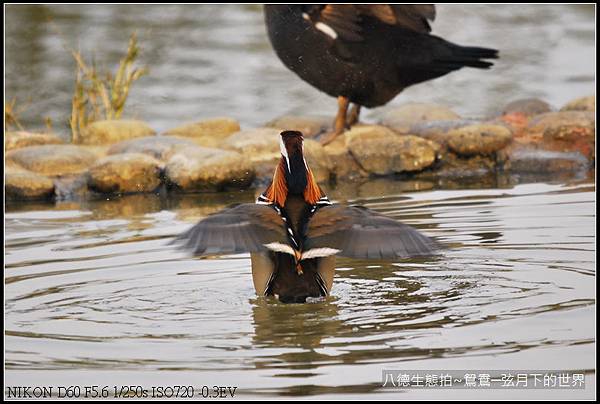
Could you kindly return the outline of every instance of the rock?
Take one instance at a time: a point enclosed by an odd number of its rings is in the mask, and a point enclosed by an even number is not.
[[[123,153],[105,157],[97,161],[88,171],[89,179],[88,185],[92,190],[103,193],[126,193],[151,192],[158,188],[161,183],[161,176],[162,164],[156,159],[145,154],[137,153]]]
[[[151,128],[145,122],[137,120],[103,120],[92,123],[81,131],[79,138],[74,139],[74,143],[90,145],[102,145],[116,143],[123,140],[147,136],[154,135],[155,131]]]
[[[57,144],[61,144],[64,142],[55,135],[46,133],[35,133],[23,131],[11,131],[9,132],[5,132],[5,152],[12,150],[30,146],[38,145]]]
[[[279,153],[280,149],[279,142],[281,129],[273,128],[258,128],[248,130],[240,131],[228,137],[222,145],[223,148],[236,151],[251,156],[256,156],[268,153]]]
[[[456,120],[461,119],[459,115],[450,109],[444,106],[434,104],[418,103],[410,103],[390,110],[385,113],[380,121],[380,124],[389,127],[402,134],[409,134],[412,126],[420,122],[438,120]]]
[[[447,143],[449,148],[460,155],[464,156],[483,155],[490,155],[500,150],[509,144],[512,139],[512,132],[506,127],[501,125],[485,124],[476,124],[452,130],[447,135]]]
[[[21,200],[44,199],[51,198],[54,194],[54,183],[50,178],[15,166],[7,165],[5,168],[5,195],[8,200]]]
[[[504,107],[502,111],[501,115],[520,114],[525,117],[530,117],[544,113],[552,111],[552,109],[550,105],[544,101],[536,98],[526,98],[524,99],[519,99],[511,102]]]
[[[286,115],[277,118],[267,123],[265,126],[279,129],[280,131],[287,130],[294,130],[302,132],[306,138],[311,138],[328,131],[332,130],[333,119],[332,117],[318,116],[292,116]]]
[[[577,151],[589,159],[595,159],[595,113],[590,111],[563,111],[544,114],[534,118],[527,127],[527,131],[523,142],[536,143],[541,142],[537,147],[553,151],[559,151],[566,152]]]
[[[436,158],[436,154],[429,141],[416,136],[408,135],[401,136],[396,134],[390,129],[380,126],[365,126],[354,127],[346,133],[347,145],[352,155],[363,169],[372,174],[383,175],[404,172],[419,171],[433,164]]]
[[[332,173],[332,165],[328,155],[325,151],[322,144],[312,139],[304,139],[304,153],[307,163],[311,169],[317,182],[321,183],[329,181]]]
[[[418,136],[435,142],[442,146],[446,146],[447,140],[447,134],[452,130],[475,124],[475,121],[461,119],[459,120],[454,120],[430,121],[420,122],[412,126],[410,130],[410,134]]]
[[[577,98],[569,102],[560,109],[560,111],[595,111],[595,94],[590,96]]]
[[[240,127],[239,122],[231,118],[223,117],[218,117],[185,124],[169,130],[164,133],[165,135],[186,137],[192,139],[197,145],[208,147],[215,147],[221,144],[225,138],[234,133],[240,131]]]
[[[145,154],[165,162],[174,154],[180,150],[190,147],[197,147],[193,141],[175,136],[149,136],[140,138],[127,140],[113,145],[108,151],[109,155],[124,153],[140,153]]]
[[[281,157],[279,140],[281,130],[273,128],[258,128],[256,129],[241,131],[227,138],[223,146],[226,149],[237,151],[243,155],[252,165],[259,179],[266,181],[272,177],[274,169]],[[317,182],[327,181],[331,173],[331,163],[321,144],[311,139],[305,139],[304,143],[305,149],[305,157],[312,170]]]
[[[521,173],[563,173],[569,171],[580,171],[589,168],[589,162],[583,155],[578,152],[556,152],[536,149],[520,148],[511,150],[506,157],[506,161],[503,168],[512,172]]]
[[[254,178],[255,172],[249,159],[237,152],[197,146],[193,148],[182,149],[170,158],[165,167],[165,173],[168,184],[185,191],[210,191],[221,190],[225,188],[247,188]]]
[[[532,119],[527,128],[528,133],[541,134],[547,130],[566,126],[571,127],[580,127],[589,135],[593,135],[595,130],[595,113],[588,111],[562,111],[558,112],[552,112],[539,115]]]
[[[49,176],[59,176],[79,173],[84,171],[96,161],[97,155],[84,147],[72,145],[44,145],[40,146],[32,146],[11,151],[6,154],[6,160],[14,163],[28,170],[41,174]]]
[[[355,179],[368,176],[368,172],[362,169],[354,157],[349,150],[346,143],[346,134],[339,136],[333,141],[324,147],[325,152],[329,158],[333,175],[338,179]]]

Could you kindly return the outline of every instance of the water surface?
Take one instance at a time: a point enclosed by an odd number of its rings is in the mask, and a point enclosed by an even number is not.
[[[307,395],[334,397],[430,398],[501,397],[556,398],[593,397],[595,392],[595,187],[589,180],[440,190],[406,191],[420,186],[392,180],[378,180],[358,187],[348,184],[330,190],[333,200],[359,203],[410,224],[451,246],[438,257],[390,262],[339,259],[332,296],[318,303],[286,305],[254,296],[248,254],[196,259],[164,245],[174,236],[204,216],[234,202],[252,201],[256,192],[190,195],[166,198],[136,195],[108,200],[8,206],[5,222],[6,247],[5,290],[5,381],[7,385],[123,385],[162,386],[186,384],[238,386],[236,397]],[[565,391],[403,391],[381,388],[382,369],[556,369],[586,372],[588,389]]]

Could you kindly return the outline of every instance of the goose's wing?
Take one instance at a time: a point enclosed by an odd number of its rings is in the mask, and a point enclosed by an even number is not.
[[[436,249],[440,248],[439,244],[410,226],[362,207],[334,205],[321,208],[314,214],[308,223],[306,233],[305,251],[320,248],[328,248],[340,250],[337,255],[353,258],[384,259],[390,259],[432,255]]]
[[[247,203],[230,207],[211,215],[200,221],[188,230],[177,237],[172,243],[179,244],[184,248],[190,250],[196,255],[223,254],[267,251],[265,244],[274,243],[288,244],[286,231],[281,218],[277,212],[269,206]]]
[[[429,33],[431,29],[429,22],[435,20],[435,6],[431,4],[402,4],[398,5],[380,4],[365,4],[361,5],[343,4],[327,4],[325,5],[306,5],[303,9],[305,15],[317,28],[327,33],[334,39],[340,38],[349,41],[359,41],[363,39],[362,32],[369,27],[364,27],[363,22],[364,17],[372,17],[383,23],[421,33]]]

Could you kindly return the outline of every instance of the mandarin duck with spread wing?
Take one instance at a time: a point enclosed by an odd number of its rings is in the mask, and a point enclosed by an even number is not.
[[[431,255],[438,246],[436,242],[409,226],[362,207],[332,204],[317,183],[304,157],[303,135],[296,131],[285,131],[280,134],[281,159],[275,169],[271,183],[254,203],[245,203],[230,207],[207,217],[175,239],[196,255],[232,254],[250,252],[254,286],[258,295],[273,295],[283,302],[304,302],[309,297],[328,296],[332,287],[336,255],[353,258],[376,259],[392,259]]]
[[[439,77],[463,67],[487,69],[493,64],[485,60],[497,58],[497,50],[488,48],[459,46],[431,34],[430,22],[435,19],[435,7],[431,4],[401,4],[397,5],[375,4],[346,4],[296,5],[275,4],[264,6],[265,18],[268,35],[275,52],[285,65],[302,79],[318,89],[338,99],[338,112],[334,122],[334,132],[322,139],[323,143],[327,143],[358,121],[361,105],[370,108],[384,105],[409,86]],[[348,117],[349,103],[354,104]]]

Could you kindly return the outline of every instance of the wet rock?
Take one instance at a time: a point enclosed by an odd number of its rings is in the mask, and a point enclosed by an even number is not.
[[[527,98],[523,99],[519,99],[511,102],[504,107],[502,111],[501,115],[519,114],[525,117],[530,117],[544,113],[552,111],[552,107],[544,101],[536,98]]]
[[[22,200],[45,199],[51,198],[54,194],[54,183],[50,178],[12,165],[5,166],[5,193],[7,200]]]
[[[419,171],[433,164],[436,158],[436,154],[429,141],[416,136],[408,135],[397,135],[390,129],[380,126],[365,126],[354,127],[346,133],[347,145],[352,155],[363,169],[372,174],[381,175],[386,175],[403,172]]]
[[[590,164],[586,158],[579,152],[557,152],[544,150],[524,148],[511,150],[506,157],[504,165],[504,169],[512,172],[521,173],[559,173],[579,171],[588,169]]]
[[[46,133],[35,133],[23,131],[11,131],[4,134],[5,148],[5,152],[12,150],[30,146],[38,145],[57,144],[61,144],[64,142],[55,135]]]
[[[179,136],[189,138],[199,145],[207,147],[215,147],[222,143],[225,138],[234,133],[240,131],[240,127],[239,122],[231,118],[225,117],[218,117],[185,124],[169,130],[163,134],[171,136]]]
[[[168,184],[184,191],[216,191],[228,188],[247,188],[254,178],[255,172],[249,159],[237,152],[197,146],[193,148],[187,148],[176,153],[170,158],[165,167],[165,174]]]
[[[98,192],[105,193],[128,193],[151,192],[158,188],[161,183],[161,177],[162,163],[156,159],[145,154],[137,153],[123,153],[105,157],[97,161],[88,171],[89,179],[88,186],[92,189]]]
[[[595,95],[591,95],[593,96],[581,97],[576,99],[569,102],[559,110],[561,111],[595,111]]]
[[[538,147],[553,151],[560,151],[564,152],[577,151],[589,159],[595,159],[595,113],[588,111],[563,111],[543,114],[534,118],[527,127],[527,131],[522,141],[530,143],[541,143]]]
[[[135,138],[154,135],[155,131],[145,122],[137,120],[103,120],[94,122],[81,131],[80,136],[76,139],[74,139],[74,143],[90,145],[103,145],[115,143],[125,140]]]
[[[265,126],[279,129],[280,131],[285,130],[294,130],[302,132],[306,138],[311,138],[331,130],[333,129],[332,125],[333,121],[333,117],[317,116],[293,116],[285,115],[277,118],[267,123]]]
[[[124,153],[140,153],[145,154],[165,162],[174,154],[180,150],[190,147],[196,147],[196,143],[187,139],[174,136],[150,136],[141,138],[127,140],[113,145],[108,151],[109,155]]]
[[[449,148],[460,155],[464,156],[483,155],[490,155],[500,150],[509,144],[512,139],[512,132],[506,127],[501,125],[483,124],[476,124],[452,130],[447,135],[447,143]]]
[[[96,161],[97,155],[84,147],[72,145],[44,145],[40,146],[32,146],[11,151],[6,154],[6,161],[14,163],[28,170],[41,174],[49,176],[59,176],[79,173],[84,171]]]
[[[459,115],[450,109],[444,106],[434,104],[418,103],[410,103],[387,111],[380,120],[380,124],[391,128],[401,134],[409,134],[413,125],[425,121],[432,121],[436,120],[441,121],[456,120],[461,119]]]

